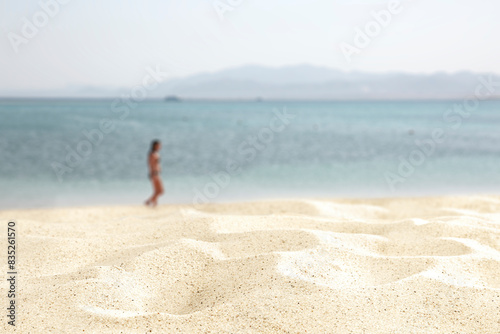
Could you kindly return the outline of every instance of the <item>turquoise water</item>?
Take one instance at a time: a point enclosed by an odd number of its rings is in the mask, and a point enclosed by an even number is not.
[[[470,117],[447,113],[448,109],[463,102],[298,102],[229,103],[184,102],[180,103],[146,102],[136,105],[128,105],[111,101],[5,101],[0,101],[0,208],[141,203],[149,196],[151,189],[147,178],[146,157],[150,141],[158,137],[163,143],[161,157],[166,194],[162,199],[163,203],[180,203],[302,197],[372,197],[488,193],[500,194],[500,101],[486,101],[470,111]],[[407,160],[418,147],[414,142],[430,140],[435,129],[441,129],[445,137],[441,142],[433,144],[430,154],[413,153],[412,173],[398,173],[401,157]],[[291,116],[284,119],[283,109]],[[90,131],[89,139],[84,131]]]

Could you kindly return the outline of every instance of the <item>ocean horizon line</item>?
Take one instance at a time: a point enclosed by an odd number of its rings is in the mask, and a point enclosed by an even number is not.
[[[410,98],[374,98],[366,99],[362,98],[356,99],[267,99],[261,98],[249,99],[245,98],[239,99],[216,99],[194,98],[186,98],[178,97],[179,100],[175,101],[170,101],[163,98],[146,98],[140,102],[163,102],[167,104],[184,103],[211,103],[215,102],[226,103],[244,102],[253,103],[264,103],[269,102],[273,103],[288,102],[299,102],[310,103],[319,102],[323,103],[334,102],[415,102],[453,102],[465,99],[473,98],[473,96],[461,96],[463,97],[437,98],[424,98],[420,99]],[[5,101],[10,102],[20,102],[31,101],[35,102],[42,101],[73,101],[77,102],[94,101],[98,102],[105,101],[112,101],[121,97],[115,97],[0,97],[0,103]],[[483,99],[482,101],[500,101],[500,95],[498,96],[494,96]]]

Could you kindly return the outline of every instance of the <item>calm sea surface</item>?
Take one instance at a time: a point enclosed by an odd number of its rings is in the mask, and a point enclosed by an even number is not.
[[[146,157],[151,139],[160,139],[163,143],[161,154],[162,171],[166,192],[162,203],[182,203],[304,197],[374,197],[459,194],[500,194],[500,101],[488,101],[461,113],[453,112],[462,108],[462,102],[262,102],[179,103],[145,102],[134,106],[110,101],[5,101],[0,101],[0,208],[142,203],[150,194],[151,188],[147,175]]]

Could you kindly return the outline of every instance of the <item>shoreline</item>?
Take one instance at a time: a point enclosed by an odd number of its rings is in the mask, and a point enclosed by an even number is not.
[[[413,200],[434,199],[454,199],[477,198],[496,198],[500,199],[500,193],[482,193],[478,192],[469,194],[463,193],[456,194],[414,195],[388,196],[381,195],[379,196],[346,196],[342,197],[328,196],[299,196],[281,197],[277,196],[264,198],[260,197],[249,197],[246,199],[223,200],[197,204],[181,201],[162,201],[161,197],[159,207],[163,207],[167,206],[172,207],[199,207],[217,205],[242,204],[246,203],[277,202],[308,200],[327,201],[354,202],[359,203],[365,202],[388,201]],[[145,206],[141,202],[137,202],[129,199],[128,201],[116,201],[113,203],[92,204],[94,203],[84,204],[64,204],[57,206],[41,205],[37,206],[15,207],[2,207],[0,204],[0,212],[17,211],[51,210],[68,209],[83,209],[106,208],[140,208]]]

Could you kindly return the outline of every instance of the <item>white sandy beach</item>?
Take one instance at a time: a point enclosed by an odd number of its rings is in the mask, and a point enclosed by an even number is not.
[[[462,197],[377,200],[290,200],[210,205],[199,207],[165,205],[155,209],[140,207],[107,207],[6,211],[0,212],[1,222],[16,219],[18,231],[18,333],[352,333],[500,333],[500,197]],[[3,318],[1,330],[12,331]],[[7,285],[4,280],[0,294],[5,297]],[[1,240],[3,250],[7,249],[5,235]],[[4,257],[2,272],[8,272]]]

